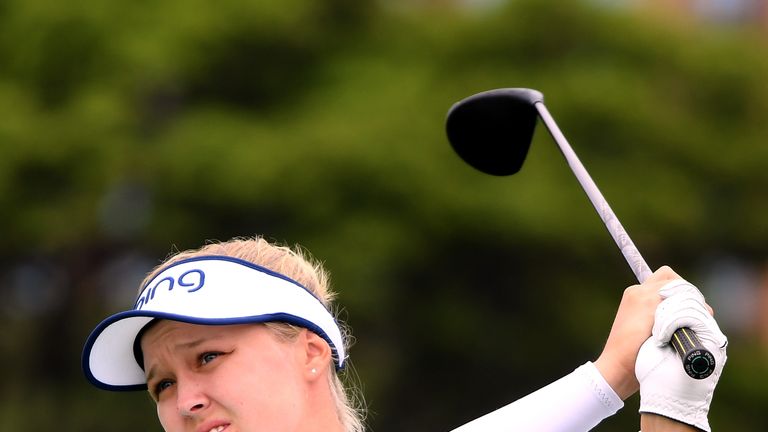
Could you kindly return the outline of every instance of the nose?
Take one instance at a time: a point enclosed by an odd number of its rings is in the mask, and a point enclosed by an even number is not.
[[[210,402],[204,391],[202,386],[198,382],[192,381],[186,381],[183,383],[179,380],[176,385],[177,387],[177,411],[184,417],[193,417],[204,411],[209,406]]]

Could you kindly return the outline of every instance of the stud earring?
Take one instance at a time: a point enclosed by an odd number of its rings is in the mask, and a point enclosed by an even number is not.
[[[311,373],[315,374],[317,371],[315,368],[312,368],[311,371]]]

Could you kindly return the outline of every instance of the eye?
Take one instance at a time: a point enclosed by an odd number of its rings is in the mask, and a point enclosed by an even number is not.
[[[199,364],[201,365],[205,365],[216,359],[218,357],[224,353],[218,352],[204,352],[206,353],[202,353],[199,357]]]
[[[161,393],[172,385],[173,385],[173,381],[168,379],[164,379],[159,381],[152,387],[153,391],[153,396],[155,400],[158,400]]]

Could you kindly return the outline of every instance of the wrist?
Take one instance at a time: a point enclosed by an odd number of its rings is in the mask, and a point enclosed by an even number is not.
[[[593,363],[608,384],[621,399],[625,400],[639,390],[639,384],[636,378],[633,370],[628,370],[622,367],[618,363],[612,362],[603,355],[602,355]]]
[[[702,430],[693,426],[659,415],[651,413],[641,413],[641,432],[654,432],[658,431],[671,432],[698,432]]]

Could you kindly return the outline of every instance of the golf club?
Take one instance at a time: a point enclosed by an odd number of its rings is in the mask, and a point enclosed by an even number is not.
[[[565,158],[574,174],[640,283],[647,279],[652,272],[605,199],[569,144],[545,106],[542,93],[535,90],[522,88],[502,88],[479,93],[457,102],[449,110],[446,122],[446,131],[451,146],[466,163],[485,173],[498,176],[512,175],[520,171],[530,146],[539,115]],[[684,327],[676,330],[670,342],[680,357],[687,375],[696,379],[705,379],[715,370],[715,360],[711,353],[704,347],[691,329]]]

